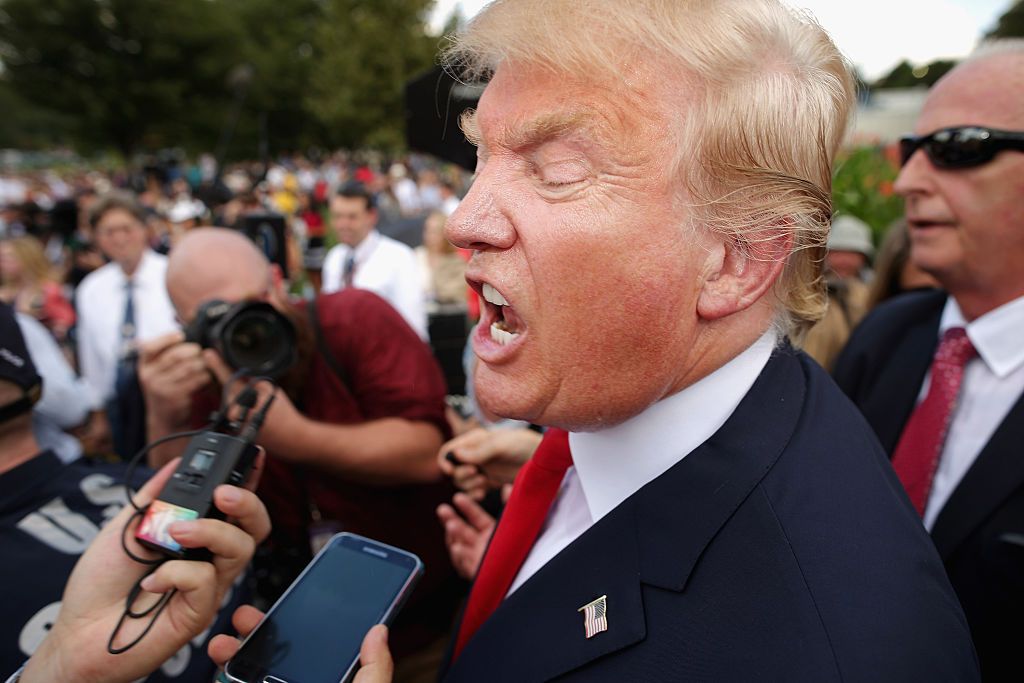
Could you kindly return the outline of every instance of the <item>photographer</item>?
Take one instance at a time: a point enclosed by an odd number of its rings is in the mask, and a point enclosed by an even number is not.
[[[444,414],[444,380],[426,345],[388,304],[370,292],[351,289],[318,298],[314,307],[295,306],[286,299],[280,275],[252,243],[233,230],[201,228],[189,233],[170,255],[167,288],[180,320],[192,330],[202,305],[210,300],[266,302],[290,321],[295,330],[297,361],[279,381],[283,389],[268,415],[257,442],[268,450],[268,472],[259,491],[274,521],[273,546],[279,551],[303,547],[296,570],[308,559],[309,536],[344,530],[363,534],[417,553],[428,567],[424,579],[392,631],[392,649],[407,662],[424,661],[424,671],[436,665],[457,596],[458,585],[447,559],[442,533],[434,521],[433,509],[450,496],[434,457],[447,432]],[[219,395],[213,388],[229,381],[232,370],[217,351],[195,344],[177,332],[142,346],[139,373],[147,403],[150,440],[200,423]],[[152,453],[150,463],[157,466],[177,454],[173,447]],[[208,340],[224,349],[232,340]],[[407,656],[420,651],[424,658]]]

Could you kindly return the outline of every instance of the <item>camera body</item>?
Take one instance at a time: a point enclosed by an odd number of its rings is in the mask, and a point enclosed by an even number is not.
[[[258,448],[246,439],[206,430],[192,438],[175,472],[157,498],[151,503],[138,527],[135,536],[141,545],[176,558],[203,559],[209,551],[184,549],[168,534],[167,527],[174,522],[208,518],[223,519],[224,515],[213,504],[213,491],[221,484],[241,485],[247,477],[258,453]]]
[[[280,377],[296,360],[295,329],[291,322],[269,303],[249,301],[230,303],[220,300],[210,300],[201,305],[193,321],[185,330],[186,340],[218,351],[228,365],[237,370],[243,370],[254,376]]]

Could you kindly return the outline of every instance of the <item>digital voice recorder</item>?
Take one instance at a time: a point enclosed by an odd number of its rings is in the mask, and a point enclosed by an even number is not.
[[[192,437],[175,472],[157,498],[150,504],[134,535],[141,545],[176,558],[200,559],[205,550],[196,551],[185,549],[172,538],[166,529],[171,523],[206,518],[224,519],[224,515],[213,504],[213,491],[221,484],[241,485],[249,475],[259,449],[248,440],[230,435],[208,431]]]

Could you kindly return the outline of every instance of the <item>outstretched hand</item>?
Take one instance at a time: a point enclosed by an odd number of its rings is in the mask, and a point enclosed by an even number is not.
[[[63,681],[115,683],[133,681],[147,676],[213,621],[227,591],[248,564],[258,543],[270,533],[270,523],[265,507],[251,491],[223,484],[214,491],[214,504],[235,523],[210,519],[174,523],[167,528],[173,538],[185,548],[206,548],[212,553],[212,561],[169,560],[144,580],[132,610],[140,612],[160,599],[162,594],[176,590],[148,633],[128,651],[119,655],[110,654],[106,647],[125,609],[127,596],[148,567],[129,559],[121,545],[124,526],[129,523],[135,510],[128,505],[103,528],[76,565],[66,587],[60,612],[52,630],[29,661],[21,678],[22,683]],[[177,458],[162,468],[135,496],[136,502],[144,506],[157,496],[178,464]],[[150,619],[127,619],[112,646],[124,646],[139,637]],[[141,557],[157,556],[134,542],[135,520],[126,535],[130,550]]]
[[[462,578],[472,580],[477,572],[488,543],[496,525],[496,520],[465,493],[456,493],[453,498],[453,505],[442,504],[437,509],[437,514],[445,530],[445,540],[453,566]]]
[[[519,470],[530,458],[542,439],[542,434],[526,428],[510,429],[489,429],[477,428],[452,439],[443,445],[438,454],[438,462],[442,471],[453,479],[455,485],[475,500],[482,500],[489,489],[496,489],[513,482]],[[455,458],[456,462],[450,462],[449,453]]]

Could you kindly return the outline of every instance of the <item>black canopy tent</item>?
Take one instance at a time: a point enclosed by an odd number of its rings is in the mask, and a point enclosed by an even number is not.
[[[484,86],[459,83],[439,65],[409,81],[405,87],[406,131],[407,142],[410,149],[430,154],[463,167],[471,171],[476,168],[476,148],[466,140],[458,124],[459,118],[465,110],[476,106]]]

